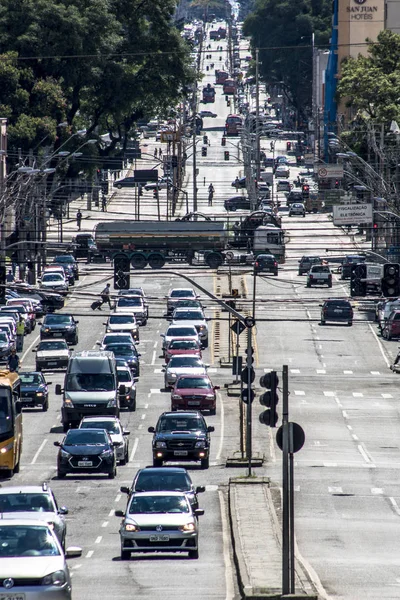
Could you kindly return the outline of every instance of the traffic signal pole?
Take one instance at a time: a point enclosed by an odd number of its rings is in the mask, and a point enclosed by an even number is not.
[[[249,401],[247,402],[246,419],[246,457],[248,461],[248,476],[250,477],[252,473],[252,403],[250,399],[251,395],[252,387],[251,375],[252,369],[252,330],[249,326],[247,330],[247,388]]]
[[[282,468],[282,595],[290,594],[290,513],[289,473],[289,414],[288,391],[288,366],[283,364],[282,375],[283,384],[282,403],[282,424],[283,432],[282,449],[283,453]]]

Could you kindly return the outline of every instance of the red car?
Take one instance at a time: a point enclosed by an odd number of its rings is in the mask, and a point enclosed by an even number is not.
[[[209,410],[211,415],[216,415],[216,390],[220,390],[219,386],[214,386],[207,375],[196,376],[194,375],[181,375],[176,381],[175,385],[171,393],[171,411],[182,410],[191,410],[195,409],[200,411]]]
[[[196,355],[200,358],[202,358],[202,354],[200,345],[196,340],[192,340],[185,338],[174,338],[170,343],[165,353],[165,362],[168,363],[170,359],[174,356],[187,355]]]

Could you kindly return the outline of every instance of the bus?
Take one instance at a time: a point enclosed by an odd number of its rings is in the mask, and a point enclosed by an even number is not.
[[[216,80],[216,84],[223,84],[229,77],[229,73],[225,71],[216,69],[215,72]]]
[[[234,95],[236,91],[236,84],[234,80],[232,79],[226,79],[223,83],[223,93],[227,95]]]
[[[240,133],[242,126],[242,118],[238,115],[230,114],[227,118],[225,124],[225,135],[228,136],[238,136]]]
[[[215,88],[213,87],[209,84],[207,84],[207,86],[203,88],[202,95],[202,99],[203,103],[214,103],[215,101]]]
[[[20,461],[22,449],[22,407],[20,397],[20,380],[18,373],[5,370],[0,370],[0,470],[11,476],[20,471]]]

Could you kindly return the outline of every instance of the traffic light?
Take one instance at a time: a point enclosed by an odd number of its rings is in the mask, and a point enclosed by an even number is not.
[[[289,140],[286,144],[287,151],[291,151],[291,143]]]
[[[229,161],[230,156],[229,151],[224,151],[224,160]]]
[[[400,296],[400,263],[386,263],[383,267],[383,277],[381,282],[382,294],[385,297],[391,297]]]
[[[350,293],[351,297],[357,297],[366,296],[367,292],[367,265],[363,263],[351,265],[351,268]]]
[[[114,257],[114,289],[129,289],[130,285],[130,260],[128,256],[124,254],[119,254]]]
[[[252,346],[250,349],[250,363],[253,364],[254,362],[254,349]],[[246,365],[247,363],[247,362],[249,354],[247,347],[245,350],[246,357]]]
[[[260,272],[262,271],[262,266],[260,262],[256,259],[254,263],[254,275],[256,275]]]
[[[203,146],[201,152],[202,156],[207,156],[207,147],[205,146]]]
[[[159,193],[157,188],[156,187],[153,191],[153,198],[157,200],[159,199]]]
[[[221,144],[222,146],[226,146],[226,138],[223,136],[221,139]]]
[[[276,371],[271,370],[260,378],[260,386],[266,388],[267,390],[259,399],[261,405],[268,408],[258,416],[261,423],[271,427],[275,427],[278,420],[278,416],[276,407],[279,401],[279,398],[277,393],[279,381],[279,379]]]
[[[305,200],[309,199],[310,186],[307,184],[303,184],[302,187],[302,196],[303,200]]]

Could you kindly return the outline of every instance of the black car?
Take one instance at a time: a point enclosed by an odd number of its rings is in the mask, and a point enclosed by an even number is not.
[[[278,263],[274,255],[270,254],[259,254],[255,261],[254,266],[256,273],[263,273],[261,272],[271,273],[275,276],[279,275],[278,274]]]
[[[200,461],[203,469],[209,468],[210,437],[209,433],[214,431],[214,426],[207,426],[204,418],[200,412],[196,411],[182,411],[180,412],[166,412],[160,415],[156,427],[149,427],[148,431],[154,434],[152,445],[154,467],[161,467],[165,461],[178,461],[182,462],[193,461]]]
[[[352,266],[362,263],[366,262],[366,257],[361,255],[346,255],[342,264],[341,271],[341,280],[348,279],[351,277],[351,272]]]
[[[126,362],[130,369],[132,373],[133,377],[139,377],[140,371],[139,359],[141,355],[137,351],[135,344],[117,343],[113,343],[105,346],[103,350],[113,352],[116,359],[122,359]]]
[[[321,264],[322,264],[322,259],[318,256],[303,256],[299,262],[298,275],[302,275],[308,272],[310,269],[312,265]]]
[[[180,491],[185,493],[193,509],[197,509],[199,506],[197,494],[204,492],[205,486],[194,486],[189,474],[184,467],[146,467],[138,470],[134,478],[131,488],[121,486],[120,491],[124,493],[129,494],[136,492],[159,491]]]
[[[231,184],[231,186],[237,188],[237,189],[242,188],[246,188],[246,177],[242,177],[240,178],[236,178]]]
[[[321,313],[321,325],[324,325],[327,321],[336,322],[344,322],[351,326],[353,321],[353,310],[352,306],[348,300],[344,299],[328,299],[322,304]]]
[[[106,473],[111,480],[116,476],[116,457],[115,448],[119,442],[112,442],[110,435],[105,429],[73,429],[68,431],[62,442],[54,442],[55,446],[59,447],[57,462],[57,474],[59,478],[63,478],[69,473],[91,473],[95,474],[102,473]]]
[[[286,200],[288,207],[290,204],[297,203],[302,203],[303,201],[303,195],[301,191],[293,191],[293,190],[289,192],[289,193]]]
[[[60,309],[64,307],[65,298],[59,294],[55,292],[46,292],[40,291],[33,287],[29,286],[22,285],[12,286],[22,297],[27,298],[31,297],[40,301],[41,304],[45,313],[53,312]],[[37,317],[41,316],[36,312]]]
[[[59,265],[65,265],[65,264],[69,265],[72,269],[74,274],[75,280],[79,280],[79,268],[78,264],[76,260],[72,254],[67,254],[63,255],[59,255],[54,258],[53,263]]]
[[[225,210],[229,211],[244,210],[250,210],[250,201],[247,197],[243,196],[234,196],[224,201],[224,206]]]
[[[92,234],[88,233],[79,233],[72,239],[74,250],[74,254],[75,258],[86,258],[89,263],[91,262],[97,252],[97,247],[94,239]]]
[[[80,321],[76,321],[72,315],[64,314],[47,314],[41,324],[40,336],[40,340],[58,337],[64,338],[69,344],[76,345],[78,342],[78,330],[77,325]]]
[[[42,373],[38,372],[23,372],[19,374],[21,382],[21,403],[23,407],[29,407],[42,406],[42,411],[47,411],[49,404],[49,397],[48,386],[53,382],[46,382],[46,381]]]
[[[146,183],[141,180],[142,181],[138,181],[134,176],[129,176],[122,179],[118,180],[113,183],[113,187],[120,189],[124,187],[134,187],[138,186],[141,187]]]

